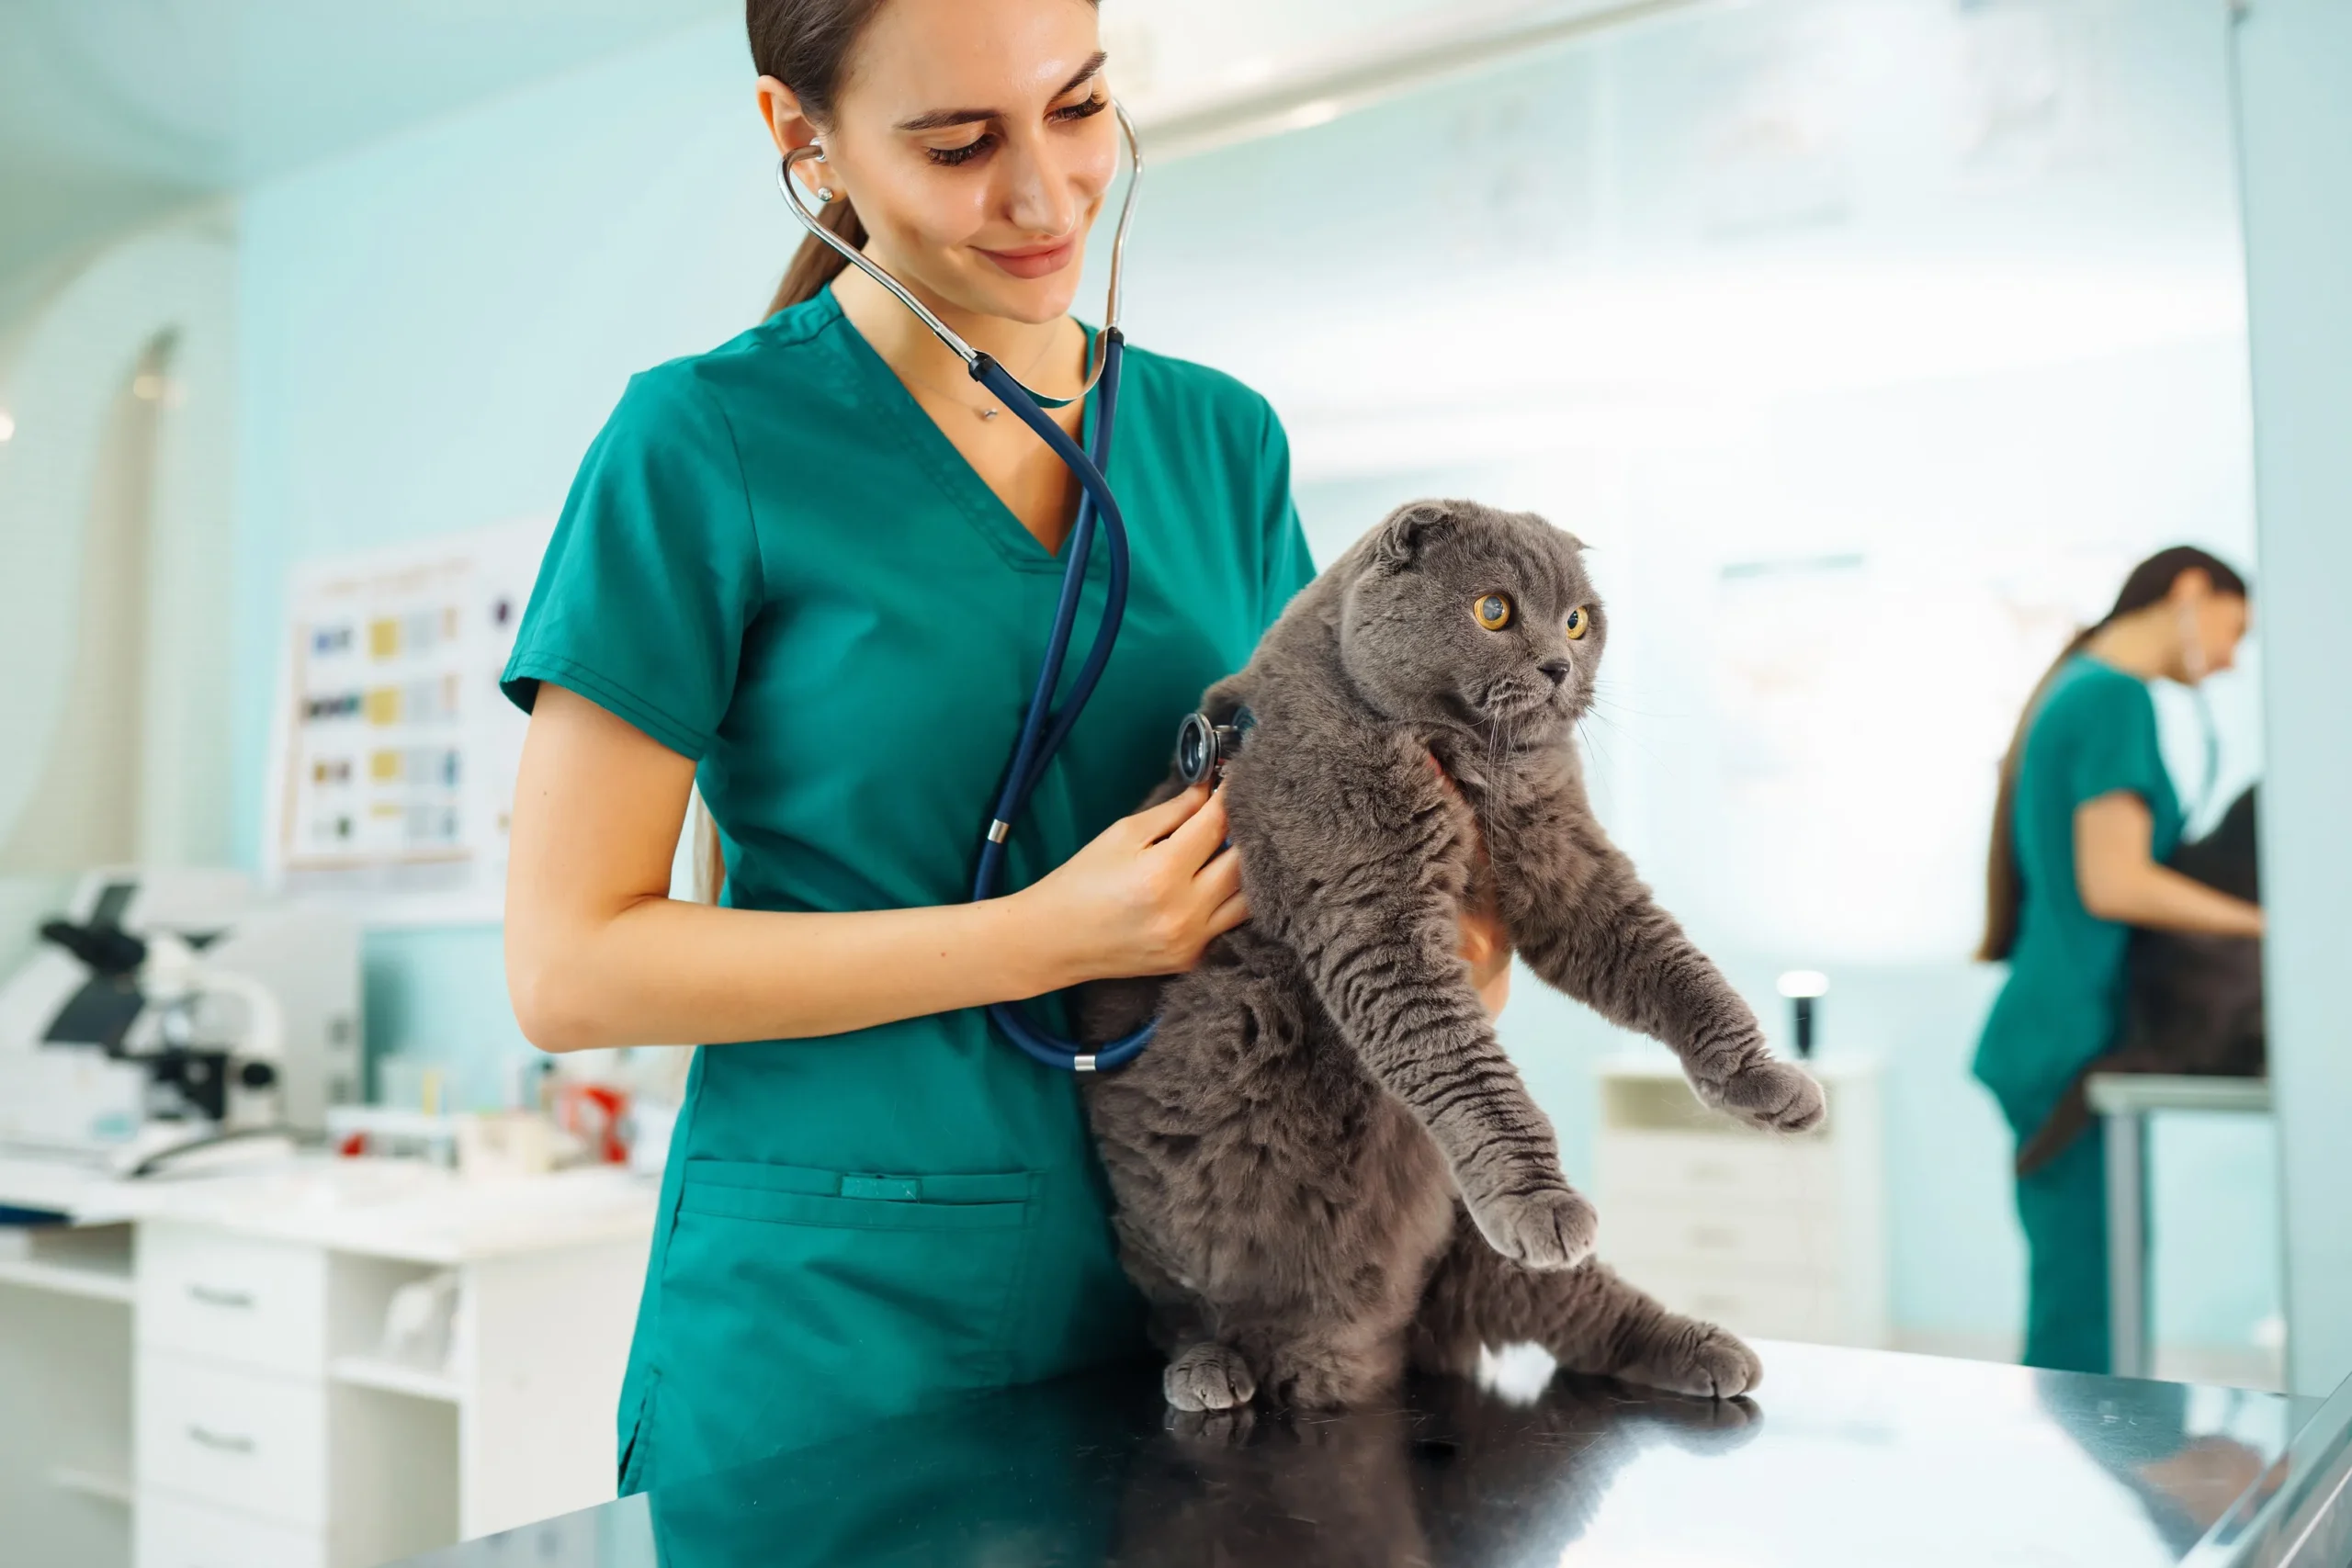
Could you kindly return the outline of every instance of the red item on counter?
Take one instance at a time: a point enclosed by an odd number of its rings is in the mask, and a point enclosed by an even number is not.
[[[559,1125],[582,1139],[603,1163],[623,1164],[628,1159],[628,1145],[623,1135],[629,1100],[628,1089],[606,1084],[558,1081],[554,1113]]]

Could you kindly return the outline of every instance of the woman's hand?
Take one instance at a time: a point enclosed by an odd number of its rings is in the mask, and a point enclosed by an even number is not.
[[[2138,795],[2117,790],[2078,805],[2073,817],[2078,899],[2094,918],[2137,927],[2251,938],[2263,934],[2264,918],[2258,906],[2217,891],[2153,859],[2153,816]]]
[[[1513,951],[1509,934],[1490,897],[1478,906],[1465,905],[1461,914],[1459,954],[1470,966],[1472,984],[1489,1016],[1498,1016],[1508,1000]]]
[[[1056,951],[1039,953],[1049,990],[1091,979],[1179,973],[1193,966],[1210,940],[1248,918],[1236,852],[1224,847],[1227,818],[1222,796],[1197,784],[1167,802],[1117,820],[1058,868],[1028,888],[1007,897],[1023,904],[1026,928],[1037,931]]]

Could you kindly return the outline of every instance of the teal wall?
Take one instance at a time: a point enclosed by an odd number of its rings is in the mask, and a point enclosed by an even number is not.
[[[2352,234],[2352,9],[2338,0],[2254,0],[2236,26],[2236,59],[2256,433],[2256,454],[2274,774],[2264,799],[2265,893],[2271,918],[2267,953],[2273,1077],[2280,1105],[2288,1235],[2290,1380],[2299,1391],[2322,1394],[2352,1371],[2352,1226],[2345,1220],[2352,1179],[2345,1133],[2352,1124],[2352,1037],[2347,1037],[2342,984],[2352,944],[2352,837],[2346,811],[2352,791],[2352,701],[2346,697],[2345,602],[2352,590],[2352,294],[2346,288]]]
[[[634,370],[721,341],[757,321],[791,246],[754,109],[741,29],[730,19],[426,124],[250,190],[241,204],[242,394],[236,816],[240,860],[255,863],[284,569],[292,561],[556,511],[586,446]],[[372,1054],[402,1051],[451,1066],[463,1093],[494,1101],[504,1061],[526,1051],[505,997],[499,931],[486,928],[375,932],[366,942],[367,1030]]]

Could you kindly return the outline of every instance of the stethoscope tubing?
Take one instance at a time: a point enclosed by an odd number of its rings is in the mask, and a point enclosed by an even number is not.
[[[1122,514],[1102,470],[1111,449],[1124,345],[1116,328],[1105,330],[1091,455],[1082,450],[993,359],[982,355],[972,374],[1055,450],[1081,485],[1081,496],[1052,630],[981,851],[972,889],[974,902],[996,896],[1001,873],[1006,836],[1100,682],[1123,622],[1130,575],[1129,547]],[[1115,1069],[1143,1052],[1153,1035],[1154,1022],[1091,1052],[1035,1026],[1015,1003],[999,1003],[987,1008],[989,1017],[1019,1050],[1048,1067],[1085,1072]],[[1102,527],[1107,571],[1103,608],[1089,654],[1057,711],[1053,705],[1089,564],[1091,536],[1098,517]]]
[[[1114,232],[1104,325],[1084,386],[1073,399],[1053,399],[1030,390],[989,355],[970,346],[886,270],[822,226],[801,200],[790,171],[797,161],[820,154],[813,146],[797,149],[778,162],[777,183],[792,212],[807,231],[886,288],[964,361],[970,375],[1044,440],[1079,481],[1081,491],[1061,589],[1037,680],[1005,769],[976,869],[971,897],[976,902],[996,896],[1002,875],[1006,839],[1050,762],[1071,731],[1103,673],[1123,623],[1130,579],[1130,554],[1124,519],[1106,478],[1125,344],[1118,322],[1123,252],[1140,177],[1140,158],[1132,124],[1114,98],[1113,104],[1131,160],[1130,184]],[[1135,1058],[1149,1043],[1157,1021],[1092,1051],[1036,1027],[1014,1002],[988,1006],[986,1014],[1018,1049],[1045,1066],[1083,1073],[1114,1069]],[[1058,709],[1054,705],[1087,576],[1097,520],[1103,534],[1106,573],[1103,610],[1087,656]],[[1097,393],[1091,453],[1080,447],[1045,411],[1080,400],[1091,391]]]

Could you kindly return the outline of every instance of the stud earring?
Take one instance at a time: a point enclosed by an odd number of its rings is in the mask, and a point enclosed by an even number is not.
[[[820,186],[816,191],[816,197],[820,204],[829,204],[835,199],[835,193],[831,187]]]

